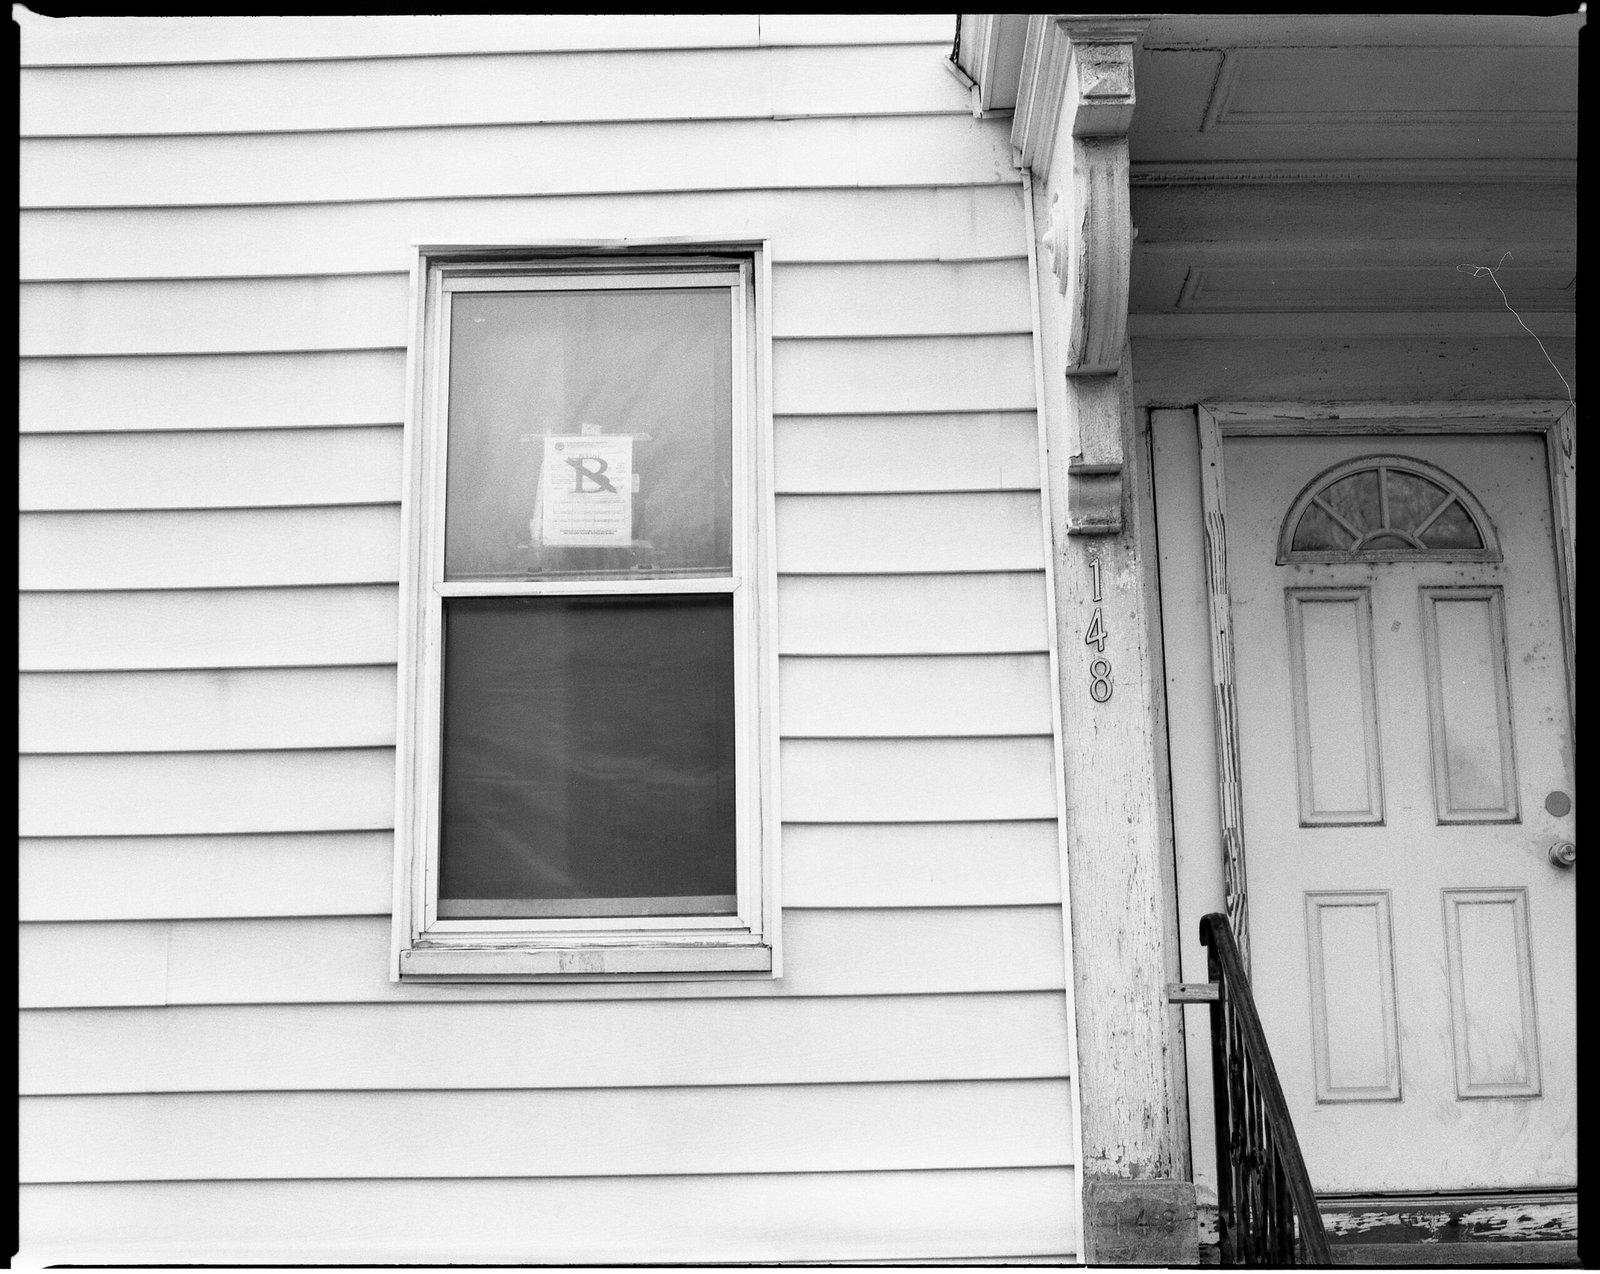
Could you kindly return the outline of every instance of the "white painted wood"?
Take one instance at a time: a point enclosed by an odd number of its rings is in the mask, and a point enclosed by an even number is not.
[[[1517,820],[1518,788],[1506,667],[1504,598],[1500,588],[1449,588],[1419,589],[1429,708],[1429,729],[1434,765],[1434,800],[1440,823]]]
[[[459,1003],[52,1010],[25,1014],[20,1025],[20,1092],[35,1094],[332,1089],[591,1088],[1061,1077],[1067,1074],[1062,999],[1058,992],[988,995],[545,1003]],[[396,1048],[396,1040],[422,1041],[417,1048]]]
[[[1035,570],[1026,572],[887,576],[832,576],[790,577],[779,581],[779,648],[786,654],[917,654],[1044,651],[1046,646],[1043,574]],[[941,617],[937,626],[927,622],[930,614]]]
[[[405,345],[408,280],[397,274],[345,274],[286,279],[26,283],[20,293],[21,355],[38,357],[391,349]],[[1027,330],[1025,262],[1005,261],[785,264],[774,272],[774,334],[778,337],[886,336],[1013,333]]]
[[[1541,1090],[1538,1014],[1533,991],[1533,949],[1530,941],[1527,888],[1449,889],[1443,891],[1457,1097],[1536,1097]]]
[[[987,411],[1033,410],[1031,341],[1025,336],[970,336],[964,337],[890,338],[871,341],[815,340],[786,342],[775,349],[774,408],[780,414],[848,414],[874,412]]]
[[[26,836],[95,836],[290,831],[383,830],[393,826],[394,753],[389,747],[306,751],[60,755],[23,757],[19,763],[19,834]]]
[[[1011,176],[1009,145],[1003,131],[966,117],[907,116],[796,120],[724,120],[675,123],[514,125],[493,129],[451,128],[213,137],[43,139],[20,143],[22,207],[32,208],[350,202],[379,199],[755,188],[1009,183]]]
[[[516,50],[690,49],[792,44],[948,43],[954,25],[942,15],[833,15],[819,24],[813,15],[510,15],[321,16],[291,23],[265,16],[143,19],[93,18],[63,30],[44,19],[26,24],[27,65],[109,64],[151,62],[250,61],[264,59],[393,57]]]
[[[29,211],[19,225],[20,277],[30,280],[261,277],[409,271],[414,243],[506,243],[638,236],[641,226],[668,226],[698,242],[747,238],[758,230],[771,236],[772,257],[779,262],[995,260],[1025,256],[1017,186],[892,187],[872,184],[850,189],[651,192],[465,200],[438,199],[345,205]]]
[[[807,822],[886,822],[1047,818],[1055,814],[1055,783],[1050,736],[976,739],[788,740],[783,744],[784,820]]]
[[[1055,825],[1047,820],[960,824],[796,824],[785,829],[783,840],[785,901],[792,907],[867,907],[906,906],[972,907],[1060,902]]]
[[[1073,1253],[1077,1239],[1059,1202],[1076,1189],[1073,1169],[1055,1167],[949,1171],[451,1180],[243,1181],[24,1186],[19,1197],[25,1252],[47,1258],[105,1263],[241,1262],[280,1265],[334,1258],[355,1263],[539,1263],[842,1260]],[[441,1233],[440,1217],[471,1218],[470,1231]]]
[[[19,367],[19,419],[22,432],[237,429],[398,423],[402,418],[403,352],[376,352],[28,360]]]
[[[1066,1080],[940,1084],[842,1084],[759,1087],[428,1093],[299,1093],[25,1098],[20,1113],[24,1182],[259,1178],[560,1176],[1054,1166],[1071,1161]]]
[[[1026,260],[1014,259],[1002,261],[871,264],[789,265],[774,271],[774,334],[779,337],[867,335],[1027,333],[1029,324]]]
[[[780,496],[777,505],[777,554],[779,571],[786,574],[897,573],[1027,570],[1043,566],[1038,497],[1033,492],[986,492],[808,496]]]
[[[18,914],[21,921],[98,921],[177,918],[289,916],[388,916],[392,865],[392,837],[387,831],[264,835],[24,839],[18,848]]]
[[[19,585],[26,590],[160,589],[393,582],[398,576],[398,507],[391,505],[319,508],[23,514],[19,525]]]
[[[1369,412],[1370,435],[1344,423],[1342,436],[1226,438],[1229,581],[1237,654],[1244,825],[1249,836],[1254,990],[1315,1187],[1326,1192],[1566,1189],[1576,1170],[1570,1123],[1576,1091],[1573,877],[1551,866],[1545,853],[1556,840],[1573,840],[1571,742],[1566,730],[1568,696],[1544,432],[1494,434],[1469,422],[1493,417],[1492,403],[1461,411],[1475,433],[1449,429],[1443,416],[1432,433],[1395,432],[1404,422]],[[1287,770],[1294,744],[1282,592],[1289,587],[1369,589],[1385,790],[1384,824],[1302,827]],[[1479,499],[1498,534],[1504,560],[1274,565],[1274,547],[1285,511],[1316,473],[1365,455],[1399,453],[1442,468]],[[1315,1103],[1310,953],[1306,948],[1306,893],[1389,894],[1403,1101]],[[1530,1015],[1537,1018],[1541,1094],[1462,1098],[1453,1038],[1449,912],[1441,890],[1526,890]],[[1518,822],[1439,818],[1429,682],[1464,680],[1495,788],[1517,791]],[[1524,1019],[1510,907],[1476,913],[1472,960],[1494,965],[1498,983],[1484,975],[1483,1011],[1499,1023],[1488,1075],[1518,1079],[1514,1022]],[[1430,595],[1469,611],[1450,642],[1462,666],[1444,677],[1429,673]],[[1501,774],[1500,709],[1492,673],[1503,667],[1517,779]],[[1497,595],[1504,611],[1503,657],[1492,653],[1490,610]],[[1334,1024],[1328,1030],[1359,1043],[1361,1032]],[[1332,982],[1372,981],[1360,970]]]
[[[397,502],[400,489],[400,430],[396,425],[365,428],[306,429],[287,434],[280,431],[220,431],[204,433],[24,435],[19,441],[19,506],[26,511],[92,510],[381,503]]]
[[[28,972],[21,1004],[28,1008],[99,1007],[128,1004],[336,1004],[548,1000],[628,1000],[978,993],[1053,990],[1063,985],[1059,913],[1053,906],[792,910],[784,918],[791,967],[785,977],[700,983],[675,981],[538,984],[396,984],[387,977],[388,915],[382,916],[24,924],[19,941]]]
[[[338,60],[279,61],[26,70],[21,87],[23,136],[110,136],[274,132],[559,122],[968,113],[967,97],[944,70],[940,50],[922,45],[879,45],[850,48],[802,47],[643,51],[572,52]]]
[[[1372,665],[1370,597],[1367,590],[1286,590],[1301,826],[1383,822],[1383,791],[1375,683]]]
[[[1311,892],[1305,895],[1306,930],[1311,973],[1310,992],[1317,1084],[1316,1101],[1398,1101],[1403,1097],[1394,979],[1392,924],[1387,890],[1368,893]]]
[[[780,718],[784,737],[958,736],[963,735],[1050,734],[1049,665],[1046,656],[989,655],[903,658],[788,658],[781,663]]]
[[[1009,412],[984,414],[840,416],[787,416],[774,423],[778,490],[788,493],[1037,489],[1039,479],[1036,428],[1032,413]]]
[[[19,666],[24,670],[95,670],[373,664],[392,663],[396,657],[396,593],[393,585],[300,588],[226,589],[195,591],[24,593],[19,599]]]
[[[393,746],[395,729],[395,670],[389,666],[367,667],[116,673],[25,673],[19,680],[19,748],[23,753],[146,752]]]

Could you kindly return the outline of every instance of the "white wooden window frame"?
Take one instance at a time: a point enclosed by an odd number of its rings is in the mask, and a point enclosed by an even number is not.
[[[527,982],[779,976],[777,857],[776,575],[772,544],[773,511],[769,256],[764,241],[693,243],[674,240],[479,246],[419,246],[412,274],[412,325],[404,454],[392,980],[400,982]],[[437,915],[441,751],[442,617],[446,597],[713,594],[730,594],[733,604],[737,907],[735,915],[446,919]],[[701,287],[727,287],[732,311],[733,554],[730,572],[645,579],[445,580],[444,543],[450,297],[465,292]]]

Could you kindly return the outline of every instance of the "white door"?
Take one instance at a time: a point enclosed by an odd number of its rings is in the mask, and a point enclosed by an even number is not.
[[[1234,632],[1252,983],[1314,1186],[1319,1192],[1462,1191],[1575,1184],[1574,867],[1552,862],[1551,847],[1575,840],[1571,727],[1543,439],[1532,435],[1368,437],[1230,438],[1224,445],[1229,587]]]

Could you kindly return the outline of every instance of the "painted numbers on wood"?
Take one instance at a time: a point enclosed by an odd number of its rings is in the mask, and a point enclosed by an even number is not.
[[[1095,604],[1084,639],[1085,644],[1095,646],[1099,658],[1094,658],[1089,667],[1091,698],[1098,703],[1105,703],[1111,698],[1114,687],[1111,663],[1104,656],[1105,644],[1109,635],[1104,623],[1102,610],[1099,604],[1102,599],[1101,563],[1099,557],[1091,557],[1089,563],[1093,583],[1092,600]]]

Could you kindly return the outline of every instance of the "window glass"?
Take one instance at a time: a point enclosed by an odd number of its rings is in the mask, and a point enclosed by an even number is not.
[[[454,293],[451,302],[445,564],[446,579],[527,578],[580,575],[722,573],[731,571],[732,473],[731,309],[727,287]]]
[[[443,756],[439,907],[440,918],[710,914],[733,914],[736,900],[732,597],[677,594],[611,597],[488,597],[447,599],[444,612]]]

